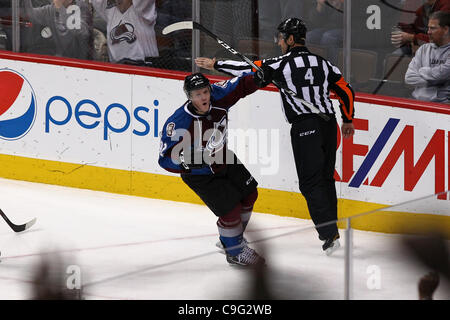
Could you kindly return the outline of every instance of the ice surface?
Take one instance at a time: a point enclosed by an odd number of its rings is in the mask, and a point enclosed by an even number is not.
[[[4,222],[0,220],[0,299],[31,299],[36,267],[46,253],[58,252],[66,272],[72,264],[80,268],[84,299],[179,299],[183,300],[202,299],[251,299],[249,291],[254,279],[251,271],[229,266],[214,244],[218,239],[215,217],[206,206],[137,197],[20,181],[0,179],[0,207],[15,224],[22,224],[36,216],[37,222],[32,228],[16,235]],[[271,296],[281,299],[344,299],[344,259],[345,231],[341,230],[341,248],[329,257],[324,254],[311,221],[254,212],[246,234],[248,241],[264,240],[251,245],[264,255],[268,265],[265,271]],[[354,230],[353,299],[417,299],[417,281],[430,270],[411,262],[398,244],[400,236]],[[433,298],[450,299],[449,287],[442,281]],[[72,273],[64,273],[66,278]]]

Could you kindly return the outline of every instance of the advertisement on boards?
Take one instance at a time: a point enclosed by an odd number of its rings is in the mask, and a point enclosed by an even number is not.
[[[146,173],[172,175],[158,166],[159,134],[167,118],[186,101],[181,80],[118,73],[8,60],[0,60],[0,88],[3,93],[0,99],[0,154]],[[449,190],[449,155],[450,115],[366,103],[355,102],[355,136],[345,140],[339,134],[335,177],[339,198],[390,205]],[[228,145],[248,167],[262,188],[300,193],[290,143],[290,126],[284,118],[278,92],[261,90],[241,100],[229,111]],[[407,208],[408,210],[448,216],[449,199],[444,193],[423,204],[426,208]],[[339,125],[340,119],[338,102],[334,100]]]

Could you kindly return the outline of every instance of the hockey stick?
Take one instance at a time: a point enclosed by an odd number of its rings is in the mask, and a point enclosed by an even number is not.
[[[388,0],[380,0],[380,2],[381,2],[387,6],[392,8],[398,11],[408,13],[415,13],[416,11],[411,10],[407,10],[397,7],[394,5],[388,2],[386,1]]]
[[[326,0],[325,1],[324,3],[326,3],[324,4],[335,10],[341,13],[343,13],[343,10],[337,8],[331,4]]]
[[[11,222],[4,212],[0,209],[0,214],[9,226],[16,232],[21,232],[26,230],[33,226],[36,221],[36,218],[34,218],[25,224],[19,225],[17,225]]]
[[[223,47],[231,53],[235,55],[243,61],[259,72],[264,73],[263,70],[252,61],[248,58],[236,50],[200,24],[194,21],[182,21],[170,25],[166,27],[161,32],[165,35],[175,31],[187,29],[196,29],[202,31],[212,38]],[[274,80],[271,81],[278,89],[282,89],[288,93],[289,95],[293,96],[301,101],[301,103],[308,107],[312,111],[320,116],[325,120],[328,121],[330,118],[319,110],[319,109],[309,102],[301,98],[293,91]]]

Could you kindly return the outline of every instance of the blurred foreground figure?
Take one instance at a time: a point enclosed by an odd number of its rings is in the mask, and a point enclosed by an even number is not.
[[[406,236],[402,238],[402,244],[411,255],[411,261],[414,263],[419,263],[433,271],[420,278],[418,283],[419,299],[422,300],[431,300],[435,291],[439,284],[441,274],[447,282],[450,282],[450,271],[448,240],[440,232],[433,231],[421,236],[414,237]]]
[[[429,273],[422,277],[419,281],[418,285],[419,299],[422,300],[433,300],[433,295],[435,291],[439,284],[439,274],[436,272],[429,272]]]
[[[72,289],[71,281],[73,280],[69,279],[71,275],[67,273],[67,265],[63,263],[59,256],[52,255],[54,256],[45,255],[40,262],[40,263],[35,266],[31,296],[31,300],[78,300],[82,299],[81,294],[81,289]]]

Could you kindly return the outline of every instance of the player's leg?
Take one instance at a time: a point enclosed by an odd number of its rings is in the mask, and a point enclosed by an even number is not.
[[[254,203],[255,203],[258,196],[258,192],[255,188],[254,192],[249,195],[242,200],[241,201],[241,205],[240,216],[242,224],[243,230],[244,233],[250,220],[253,210]],[[223,245],[220,241],[216,243],[216,247],[223,249]],[[243,241],[245,244],[246,240],[244,236]]]
[[[247,242],[243,236],[244,228],[241,220],[242,204],[240,203],[232,210],[223,216],[220,216],[217,222],[219,233],[219,238],[222,245],[225,250],[228,263],[235,265],[248,266],[260,264],[264,264],[265,260],[256,253],[252,248],[248,247]]]
[[[226,259],[231,264],[236,264],[245,266],[254,264],[261,263],[261,259],[253,250],[248,247],[243,239],[243,228],[240,215],[242,209],[241,200],[242,195],[231,182],[227,176],[227,168],[216,174],[206,176],[182,175],[183,180],[202,200],[218,218],[217,224],[219,233],[219,238],[226,251]]]
[[[233,153],[234,159],[234,164],[228,165],[227,170],[227,176],[230,180],[236,189],[241,195],[241,199],[240,201],[242,205],[241,218],[243,224],[244,232],[252,215],[254,204],[257,200],[258,194],[257,187],[258,183],[247,169],[237,158]]]
[[[233,185],[234,189],[238,191],[240,195],[241,211],[241,218],[244,230],[250,219],[254,204],[258,196],[257,187],[258,183],[241,162],[234,156],[235,158],[234,164],[227,165],[227,177]],[[246,245],[244,249],[246,252],[242,254],[244,260],[248,259],[252,261],[252,264],[264,264],[265,262],[264,258],[260,257],[255,251]],[[244,237],[243,239],[244,243],[247,243]]]
[[[232,256],[236,256],[242,251],[243,239],[243,228],[240,216],[241,209],[242,207],[240,202],[235,208],[226,214],[218,218],[217,223],[219,234],[219,238],[221,243],[227,254]]]
[[[256,201],[258,196],[258,192],[256,188],[253,192],[242,200],[241,201],[242,208],[240,213],[241,219],[243,226],[244,232],[250,220],[253,210],[254,204]]]
[[[235,246],[241,244],[243,229],[240,214],[242,207],[240,200],[240,194],[229,181],[226,176],[226,168],[214,175],[182,175],[183,180],[202,200],[208,207],[218,218],[217,224],[218,228],[220,241],[226,248]],[[236,255],[241,250],[237,248],[232,250],[229,254]]]

